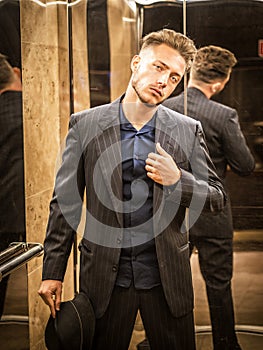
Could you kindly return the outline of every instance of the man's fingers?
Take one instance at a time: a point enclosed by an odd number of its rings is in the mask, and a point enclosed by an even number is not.
[[[56,292],[58,293],[56,293],[55,302],[55,308],[58,312],[60,310],[61,298],[61,293]]]
[[[55,301],[52,297],[52,300],[49,305],[51,314],[54,319],[56,315]]]
[[[56,304],[56,299],[55,294],[49,292],[45,292],[41,290],[37,291],[45,303],[46,304],[49,306],[51,314],[54,319],[56,314],[55,302]]]
[[[62,288],[62,282],[54,280],[47,280],[43,281],[40,287],[38,292],[41,297],[45,303],[49,306],[52,315],[55,319],[56,312],[60,309],[61,298]]]
[[[153,164],[153,162],[157,161],[162,159],[162,157],[166,158],[168,157],[170,158],[169,152],[168,154],[161,146],[159,142],[156,145],[156,151],[159,153],[156,153],[152,152],[148,154],[148,159],[147,157],[146,163],[150,163]]]
[[[165,157],[169,156],[170,158],[170,156],[161,146],[159,142],[156,144],[156,151],[161,155]]]
[[[146,171],[152,173],[156,173],[157,171],[153,166],[147,165],[145,167]]]
[[[161,146],[159,142],[156,145],[156,153],[152,152],[148,154],[148,158],[146,160],[146,164],[145,168],[147,172],[147,176],[157,183],[167,186],[175,184],[180,178],[181,173],[171,155],[164,150]]]

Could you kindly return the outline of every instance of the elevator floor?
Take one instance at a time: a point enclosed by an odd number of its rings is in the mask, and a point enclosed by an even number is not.
[[[263,350],[263,237],[263,230],[261,231],[241,231],[235,233],[234,247],[234,265],[233,288],[237,332],[240,344],[243,350]],[[4,321],[0,323],[0,346],[1,350],[29,350],[29,345],[27,319],[27,292],[25,287],[26,281],[26,271],[24,266],[22,268],[14,272],[10,278],[3,319]],[[205,287],[199,268],[198,261],[198,254],[194,253],[191,259],[195,297],[195,314],[196,332],[197,350],[212,350],[212,343],[210,323],[206,298]],[[134,331],[129,350],[137,350],[137,345],[145,338],[143,329]]]
[[[243,350],[263,350],[263,306],[262,302],[263,298],[263,230],[257,230],[255,231],[236,231],[234,237],[234,272],[232,281],[237,333],[240,344]],[[197,252],[192,255],[191,260],[195,298],[195,310],[196,338],[197,350],[213,350],[209,313],[205,289],[205,285],[200,272],[198,261],[198,254]],[[142,342],[144,338],[144,332],[140,332],[135,330],[131,342],[129,350],[136,350],[138,344]],[[145,347],[145,350],[150,349]]]

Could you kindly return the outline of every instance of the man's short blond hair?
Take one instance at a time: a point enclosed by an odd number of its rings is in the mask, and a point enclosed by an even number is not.
[[[196,48],[193,41],[189,38],[181,33],[175,31],[170,29],[163,29],[159,31],[152,32],[143,37],[141,41],[141,51],[146,48],[150,46],[165,44],[170,47],[176,50],[184,59],[186,63],[186,70],[189,70],[193,61],[196,52]]]

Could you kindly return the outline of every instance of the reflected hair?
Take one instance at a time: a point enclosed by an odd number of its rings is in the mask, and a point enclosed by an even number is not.
[[[6,56],[0,53],[0,90],[4,89],[6,86],[14,82],[14,75],[12,67],[9,63]]]
[[[217,46],[210,45],[198,49],[198,50],[193,63],[191,73],[193,79],[201,81],[208,83],[214,82],[216,80],[222,80],[226,79],[231,72],[233,67],[237,62],[237,60],[232,52],[224,48]]]
[[[186,70],[189,70],[192,64],[194,57],[196,53],[196,48],[193,41],[189,38],[181,33],[175,31],[170,29],[162,29],[162,30],[150,33],[145,36],[141,39],[141,51],[150,46],[165,44],[170,47],[177,51],[184,59],[186,63]]]

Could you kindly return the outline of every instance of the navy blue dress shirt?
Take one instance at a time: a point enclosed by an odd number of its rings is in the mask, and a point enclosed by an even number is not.
[[[128,288],[133,283],[136,289],[149,289],[160,284],[160,278],[155,246],[152,217],[153,215],[153,181],[146,175],[145,162],[150,152],[155,152],[155,116],[145,125],[140,130],[136,130],[129,121],[125,117],[121,106],[120,115],[121,146],[122,156],[123,205],[124,211],[123,217],[124,223],[124,236],[117,278],[116,285]]]

